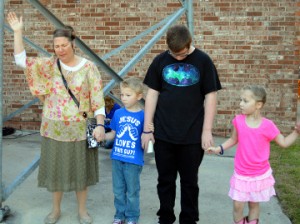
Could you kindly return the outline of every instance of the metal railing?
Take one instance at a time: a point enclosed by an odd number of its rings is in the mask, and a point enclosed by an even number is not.
[[[3,65],[3,55],[4,35],[3,27],[4,21],[4,0],[0,0],[0,24],[1,28],[0,39],[0,120],[1,118],[0,125],[1,129],[0,138],[0,199],[2,203],[3,194],[2,181],[2,137],[3,123],[2,119],[3,113],[3,107],[2,103],[3,95],[3,70],[4,72]],[[2,220],[2,219],[5,214],[4,212],[1,212],[1,222]],[[2,204],[1,202],[1,206],[2,208]]]
[[[102,58],[96,54],[80,39],[76,36],[76,46],[80,48],[94,63],[112,77],[112,79],[104,88],[104,95],[108,95],[117,101],[120,100],[108,92],[119,82],[123,80],[122,78],[131,70],[133,66],[141,60],[141,59],[161,37],[174,22],[176,22],[186,11],[187,24],[193,36],[193,12],[192,10],[193,0],[181,0],[182,8],[172,14],[148,29],[102,57]],[[9,213],[10,209],[6,206],[2,209],[2,202],[6,200],[13,192],[15,188],[21,184],[38,166],[40,157],[39,156],[34,159],[29,166],[22,171],[11,184],[5,187],[2,180],[2,154],[3,150],[2,143],[2,130],[0,136],[0,210],[0,222]],[[159,28],[160,26],[161,28],[143,48],[117,73],[110,67],[104,61],[126,48],[155,30]],[[2,110],[3,88],[2,90],[3,76],[3,55],[4,33],[4,28],[10,32],[12,32],[11,28],[4,23],[4,0],[0,0],[0,41],[0,66],[0,110],[0,126],[3,130],[3,121],[9,120],[31,106],[39,101],[37,97],[22,107],[7,116],[3,118]],[[55,26],[59,28],[65,25],[58,19],[46,8],[37,0],[28,0],[29,3],[39,10],[42,15]],[[47,56],[52,56],[47,51],[35,44],[27,38],[23,36],[23,40],[33,48]]]

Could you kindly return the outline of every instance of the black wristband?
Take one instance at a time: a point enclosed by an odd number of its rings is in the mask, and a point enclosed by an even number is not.
[[[144,131],[141,133],[146,134],[152,134],[154,132],[150,131]]]
[[[218,146],[222,149],[221,150],[219,154],[222,155],[224,154],[224,149],[222,145],[220,145]]]
[[[106,127],[102,124],[97,124],[96,127],[100,126],[104,128]]]

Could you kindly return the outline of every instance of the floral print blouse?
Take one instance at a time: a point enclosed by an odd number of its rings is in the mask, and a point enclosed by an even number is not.
[[[96,66],[90,61],[83,58],[77,70],[67,70],[63,68],[69,66],[62,66],[62,70],[62,71],[70,89],[81,105],[78,107],[75,103],[64,85],[62,77],[57,65],[57,60],[55,57],[47,58],[38,58],[26,57],[26,63],[25,74],[32,94],[40,98],[44,98],[41,129],[40,130],[42,136],[54,139],[55,140],[68,142],[86,140],[86,120],[82,115],[85,111],[89,117],[93,116],[93,112],[104,106],[103,91],[103,83],[99,72]]]

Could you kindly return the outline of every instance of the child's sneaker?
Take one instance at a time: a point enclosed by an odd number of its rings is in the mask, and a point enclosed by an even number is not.
[[[114,220],[112,224],[125,224],[125,221],[120,219],[114,219]]]

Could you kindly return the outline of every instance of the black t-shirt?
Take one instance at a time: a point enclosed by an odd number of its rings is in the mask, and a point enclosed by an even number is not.
[[[205,95],[211,92],[216,91],[221,89],[221,85],[218,76],[217,71],[212,61],[208,55],[196,48],[194,51],[183,60],[176,60],[166,51],[155,57],[147,72],[144,82],[147,86],[160,92],[154,117],[155,134],[155,138],[177,144],[192,144],[201,143],[201,138],[204,115],[204,103]]]

